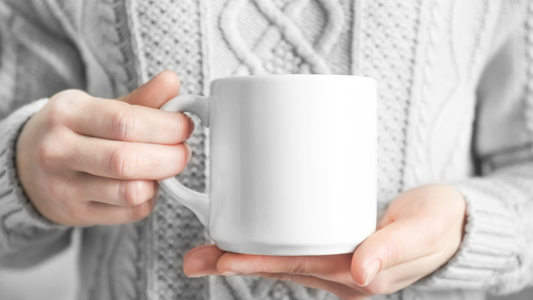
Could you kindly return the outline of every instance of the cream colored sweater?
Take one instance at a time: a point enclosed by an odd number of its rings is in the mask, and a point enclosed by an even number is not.
[[[183,83],[182,93],[207,93],[209,80],[220,77],[245,74],[325,73],[366,75],[379,81],[379,137],[378,208],[381,213],[396,195],[404,190],[430,182],[449,183],[461,190],[467,201],[466,235],[457,254],[439,270],[414,285],[394,294],[375,297],[381,299],[483,299],[486,292],[506,293],[516,291],[533,282],[533,82],[533,2],[524,0],[211,0],[96,0],[84,1],[48,0],[2,0],[0,4],[0,218],[0,266],[17,268],[32,265],[50,257],[69,244],[71,229],[47,221],[34,210],[19,183],[14,162],[17,137],[26,120],[47,101],[35,101],[67,88],[81,88],[96,96],[111,98],[123,95],[162,70],[171,69],[178,73]],[[160,202],[151,216],[141,223],[116,226],[97,226],[83,229],[80,262],[81,286],[78,299],[299,299],[333,299],[329,293],[307,289],[292,283],[236,277],[212,277],[205,279],[187,279],[181,270],[183,255],[188,249],[207,242],[203,227],[192,213],[162,193]],[[180,179],[194,189],[205,190],[205,133],[199,127],[191,139],[194,157]]]

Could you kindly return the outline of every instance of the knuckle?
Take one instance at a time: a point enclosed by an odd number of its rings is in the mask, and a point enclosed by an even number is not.
[[[129,206],[135,206],[139,204],[139,198],[137,186],[137,182],[135,181],[129,181],[123,183],[124,187],[123,188],[123,199],[125,204]]]
[[[135,113],[131,106],[127,104],[124,104],[124,108],[116,111],[113,115],[112,121],[113,131],[116,137],[120,140],[129,141],[133,141],[138,139],[143,133],[146,130],[143,119],[141,115]]]
[[[48,103],[48,113],[46,118],[46,122],[49,127],[54,127],[59,126],[65,123],[67,117],[68,111],[68,99],[61,97],[53,99],[50,99]]]
[[[51,168],[57,166],[65,167],[65,161],[70,157],[70,153],[71,149],[69,146],[69,140],[68,133],[64,130],[59,129],[52,131],[43,138],[37,143],[36,152],[36,157],[38,165],[44,168]],[[63,163],[59,163],[60,160]]]
[[[91,96],[87,93],[81,90],[75,89],[68,89],[57,93],[51,97],[51,99],[55,99],[68,98],[70,99],[86,97],[90,97]]]
[[[55,149],[51,143],[48,139],[45,139],[38,144],[37,149],[37,160],[39,165],[43,167],[49,167],[51,162],[55,156]]]
[[[121,178],[133,178],[137,166],[137,156],[135,152],[127,145],[120,145],[115,148],[111,154],[110,159],[110,169],[112,174]]]
[[[90,97],[85,91],[71,89],[60,92],[51,97],[47,104],[48,108],[47,122],[49,126],[56,126],[64,124],[68,120],[70,113],[72,105],[71,106],[72,101]]]
[[[123,198],[126,205],[131,206],[135,206],[139,205],[143,203],[151,198],[152,190],[147,182],[141,181],[128,181],[123,183],[124,184],[123,193]]]
[[[60,147],[58,147],[58,143],[55,139],[51,137],[47,137],[39,142],[36,150],[37,152],[37,160],[39,165],[45,168],[48,168],[54,165],[55,162],[62,156],[60,152],[61,152]]]

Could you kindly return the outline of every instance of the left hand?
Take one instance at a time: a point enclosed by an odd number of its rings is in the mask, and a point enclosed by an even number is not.
[[[183,270],[188,277],[198,277],[208,275],[227,275],[258,276],[292,281],[305,286],[327,290],[344,299],[365,299],[371,295],[392,293],[405,287],[433,272],[448,261],[458,249],[462,239],[466,206],[463,196],[455,188],[445,185],[434,184],[420,187],[404,192],[393,201],[378,226],[378,230],[359,245],[353,254],[296,257],[236,254],[220,250],[214,245],[205,245],[193,249],[185,255]]]

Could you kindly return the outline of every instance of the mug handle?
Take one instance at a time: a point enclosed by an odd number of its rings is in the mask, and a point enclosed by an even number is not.
[[[186,187],[179,182],[175,177],[162,180],[159,181],[160,186],[168,193],[179,202],[192,211],[193,211],[203,225],[207,227],[208,223],[210,210],[210,202],[207,194],[197,192]],[[205,127],[209,127],[209,104],[208,97],[193,95],[183,95],[174,98],[165,103],[161,108],[161,110],[174,112],[188,112],[196,114],[201,120]]]

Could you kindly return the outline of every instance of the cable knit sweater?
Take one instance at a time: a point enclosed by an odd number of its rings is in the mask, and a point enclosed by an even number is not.
[[[0,201],[0,266],[16,268],[37,264],[68,246],[71,229],[46,220],[32,206],[19,183],[14,159],[17,137],[26,120],[43,106],[46,100],[36,101],[68,88],[84,89],[95,96],[111,98],[125,94],[166,68],[179,73],[183,83],[182,93],[208,93],[208,81],[218,77],[247,74],[324,73],[366,75],[379,81],[378,210],[382,212],[396,195],[406,189],[432,182],[452,184],[462,192],[467,202],[467,216],[464,239],[457,254],[439,270],[410,287],[391,295],[376,296],[375,299],[483,299],[486,291],[504,293],[516,291],[533,282],[533,82],[533,2],[524,0],[352,0],[92,0],[88,1],[42,0],[1,0],[0,5]],[[241,299],[335,299],[330,293],[308,289],[289,282],[233,277],[212,276],[204,279],[187,279],[182,271],[182,258],[188,249],[208,241],[202,226],[192,213],[161,192],[160,201],[152,215],[141,223],[116,226],[97,226],[83,229],[80,262],[81,286],[78,299]],[[205,132],[198,127],[190,141],[195,155],[180,177],[186,185],[202,192],[206,187]]]

